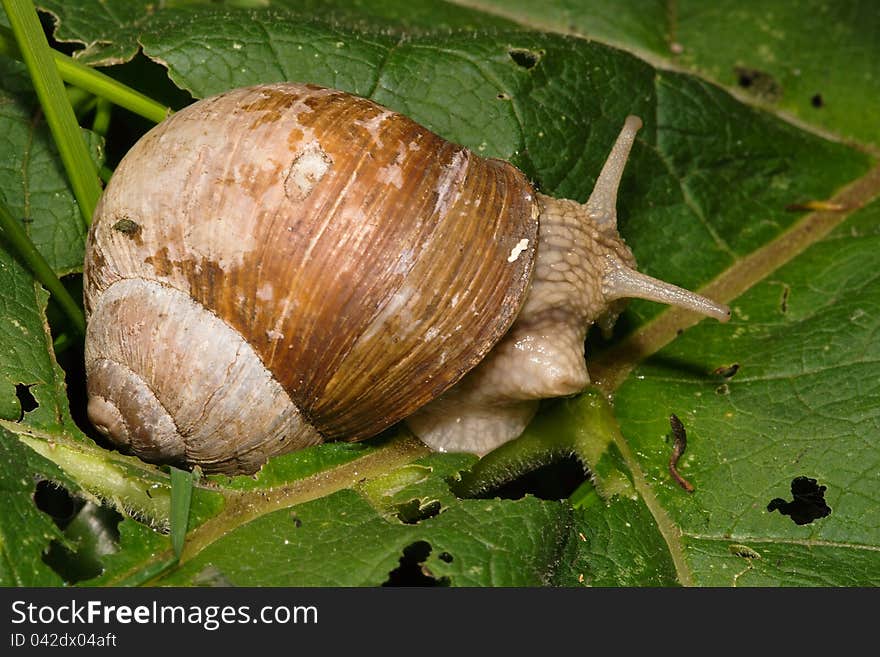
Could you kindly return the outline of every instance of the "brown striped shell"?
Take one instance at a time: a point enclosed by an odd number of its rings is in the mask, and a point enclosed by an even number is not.
[[[85,302],[89,320],[86,353],[90,419],[111,439],[148,460],[198,464],[207,471],[252,472],[270,456],[328,439],[358,440],[375,434],[440,395],[474,367],[509,328],[522,304],[533,266],[538,227],[535,193],[521,172],[505,162],[482,158],[373,101],[313,85],[273,84],[238,89],[195,103],[154,128],[135,145],[119,165],[100,202],[89,236],[85,269]]]

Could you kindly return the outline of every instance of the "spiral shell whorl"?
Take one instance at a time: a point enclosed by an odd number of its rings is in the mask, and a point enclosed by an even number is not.
[[[122,159],[97,206],[86,249],[83,293],[90,324],[88,370],[93,421],[146,458],[200,464],[203,469],[254,472],[269,456],[328,439],[360,440],[376,434],[441,394],[481,360],[512,325],[528,288],[537,248],[538,206],[533,189],[523,173],[507,163],[482,158],[371,100],[312,85],[281,83],[237,89],[191,104],[151,130]],[[130,397],[142,398],[154,411],[128,411]],[[93,377],[108,382],[106,389],[90,382]],[[151,444],[146,425],[157,432]]]
[[[310,426],[246,341],[227,324],[179,290],[148,280],[124,279],[113,284],[98,297],[89,322],[86,357],[90,420],[115,443],[149,461],[198,464],[206,471],[234,473],[255,471],[271,455],[321,442],[321,435]]]

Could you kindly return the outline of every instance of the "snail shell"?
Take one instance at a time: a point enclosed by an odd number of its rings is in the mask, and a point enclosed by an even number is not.
[[[360,97],[311,85],[273,84],[234,90],[189,106],[147,133],[121,161],[98,206],[87,244],[85,269],[86,353],[90,419],[99,431],[146,460],[198,465],[208,472],[250,473],[272,456],[329,439],[362,440],[403,418],[434,449],[482,453],[519,435],[543,398],[576,393],[589,383],[583,346],[587,328],[596,321],[607,331],[630,296],[679,305],[725,321],[729,308],[636,271],[633,256],[616,231],[616,196],[623,169],[641,121],[629,116],[586,204],[537,194],[521,172],[508,163],[476,156],[401,115]]]
[[[99,203],[89,235],[85,266],[85,305],[89,321],[86,350],[90,418],[101,433],[147,460],[200,465],[205,471],[252,472],[270,456],[333,438],[356,440],[373,435],[442,394],[487,354],[514,322],[532,272],[538,225],[535,193],[521,172],[506,162],[481,158],[443,139],[409,119],[365,99],[312,85],[276,84],[234,90],[189,106],[153,129],[136,144],[118,166]]]

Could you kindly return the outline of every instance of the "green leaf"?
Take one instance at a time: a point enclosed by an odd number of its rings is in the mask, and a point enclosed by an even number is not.
[[[795,22],[793,4],[740,3],[723,14],[688,3],[617,3],[613,14],[598,3],[531,4],[483,2],[466,10],[449,3],[331,3],[272,3],[269,9],[245,10],[212,6],[172,8],[145,2],[67,2],[43,1],[58,19],[56,36],[87,45],[79,60],[105,63],[130,59],[140,47],[155,71],[200,98],[239,85],[288,79],[329,85],[372,97],[477,152],[514,161],[545,193],[584,200],[627,113],[645,120],[620,189],[620,228],[645,272],[731,302],[735,318],[724,326],[644,302],[631,303],[609,342],[590,336],[587,365],[600,391],[546,405],[523,439],[478,462],[469,456],[433,454],[400,431],[357,445],[325,445],[275,459],[254,477],[208,477],[193,489],[193,516],[178,566],[168,537],[130,518],[121,522],[119,550],[102,557],[104,573],[88,584],[376,585],[401,581],[458,585],[661,586],[676,585],[876,585],[880,576],[880,521],[877,517],[878,369],[876,339],[880,292],[874,273],[880,230],[880,173],[876,160],[876,126],[864,108],[876,105],[878,92],[869,62],[876,61],[876,20],[864,14],[866,3],[807,4],[808,20]],[[14,260],[1,253],[8,277],[0,308],[1,345],[17,356],[0,364],[2,423],[38,458],[51,460],[69,483],[163,529],[169,514],[166,472],[93,446],[66,419],[66,399],[43,322],[44,298]],[[497,485],[567,455],[570,449],[591,471],[569,500],[493,499]],[[791,481],[800,476],[816,479],[832,512],[802,525],[766,506],[775,498],[791,499]],[[669,474],[671,412],[688,428],[688,448],[677,467],[696,489],[686,493]],[[32,113],[26,110],[3,147],[20,159]],[[40,408],[20,418],[14,384],[31,383]],[[16,106],[33,107],[20,75],[3,90]],[[713,83],[737,87],[743,66],[769,75],[732,94]],[[0,178],[0,190],[9,200],[27,176]],[[34,518],[35,545],[46,546],[45,528]],[[613,395],[615,420],[597,400]],[[847,68],[821,63],[847,56]],[[826,104],[812,107],[813,87]],[[849,144],[820,135],[848,136]]]
[[[154,13],[155,3],[150,0],[112,0],[108,2],[88,1],[84,2],[36,2],[40,9],[50,12],[59,26],[54,33],[57,41],[85,43],[86,48],[77,53],[80,60],[95,66],[104,66],[125,62],[132,58],[138,50],[136,26]]]
[[[575,512],[575,525],[576,539],[569,542],[567,555],[560,560],[560,570],[556,575],[555,584],[571,586],[675,586],[678,582],[675,566],[664,538],[658,530],[649,510],[640,499],[620,498],[608,506],[600,505],[597,499],[586,508]]]
[[[33,244],[28,236],[22,223],[11,214],[2,201],[0,201],[0,228],[5,242],[20,260],[26,263],[31,274],[51,293],[55,300],[65,313],[70,324],[76,333],[84,336],[86,327],[85,317],[79,302],[76,302],[55,274],[46,260]]]
[[[38,476],[45,479],[47,474],[64,479],[50,462],[41,459],[18,441],[14,435],[0,427],[0,492],[3,498],[4,510],[0,517],[0,586],[59,586],[62,582],[61,578],[43,562],[42,555],[52,540],[62,540],[62,535],[49,516],[36,508],[33,497]]]
[[[274,458],[252,477],[230,477],[222,475],[210,475],[209,480],[219,486],[231,490],[240,490],[244,491],[276,488],[289,482],[299,480],[351,462],[371,452],[373,448],[367,443],[354,443],[338,442],[307,448]]]
[[[63,168],[48,130],[41,117],[39,106],[33,93],[27,90],[28,80],[22,64],[0,57],[0,78],[4,79],[0,91],[0,149],[5,155],[0,161],[0,194],[12,213],[24,222],[31,239],[59,276],[81,270],[85,237],[85,231],[76,201],[66,180]],[[93,158],[100,162],[98,140],[91,138]]]
[[[195,584],[208,576],[233,585],[347,586],[383,584],[398,563],[406,547],[425,540],[432,548],[424,568],[436,579],[459,585],[533,586],[547,583],[561,547],[568,538],[569,514],[563,503],[542,501],[531,498],[515,501],[483,500],[464,501],[433,518],[412,526],[384,518],[354,491],[347,490],[299,506],[266,514],[215,542],[161,583],[174,585]]]
[[[89,224],[102,191],[97,173],[97,169],[93,167],[87,141],[83,136],[66,93],[64,85],[56,67],[52,52],[33,3],[28,0],[14,2],[3,0],[3,5],[20,53],[25,64],[60,156],[67,176],[79,205],[83,222]]]
[[[172,567],[177,561],[170,548],[170,537],[131,519],[126,519],[119,523],[119,541],[116,551],[107,555],[101,560],[103,571],[97,578],[84,582],[85,586],[113,585],[118,586],[135,586],[147,583],[155,576]],[[142,563],[151,562],[150,568],[142,569]],[[159,554],[164,558],[150,562]]]
[[[880,326],[880,281],[874,265],[880,242],[880,201],[875,201],[737,300],[730,325],[702,324],[644,362],[617,392],[616,406],[622,429],[635,454],[635,465],[646,473],[657,500],[682,535],[682,552],[697,584],[718,584],[723,570],[726,584],[736,583],[737,562],[726,550],[730,543],[747,545],[762,553],[770,545],[776,558],[751,562],[750,577],[782,578],[793,568],[801,582],[847,585],[855,569],[862,569],[864,586],[880,582],[880,518],[875,512],[880,502],[880,457],[876,446],[880,428],[880,354],[875,337]],[[823,496],[832,511],[829,516],[801,526],[781,514],[768,512],[767,505],[773,498],[791,499],[790,482],[799,475],[813,478],[827,488]],[[670,447],[663,438],[669,432],[666,417],[674,411],[688,429],[688,448],[680,471],[697,487],[693,495],[684,494],[665,473]],[[714,368],[735,363],[740,367],[729,379],[712,374]],[[791,563],[784,567],[778,563],[783,545],[791,545]],[[803,556],[813,549],[819,555],[812,565]]]
[[[5,250],[0,250],[0,347],[4,356],[0,360],[0,419],[21,421],[30,426],[42,428],[58,428],[68,423],[66,393],[64,374],[56,363],[50,347],[51,342],[44,316],[48,294],[33,281],[32,275]],[[21,399],[30,400],[31,396],[36,407],[25,412]]]
[[[880,145],[880,128],[870,112],[861,111],[880,102],[880,78],[875,74],[879,47],[880,17],[872,0],[850,0],[829,3],[823,0],[779,0],[769,3],[758,0],[722,0],[708,4],[702,0],[678,0],[674,2],[648,2],[633,0],[612,3],[553,0],[539,4],[527,0],[482,0],[475,4],[489,13],[540,29],[575,34],[631,49],[649,59],[693,71],[731,89],[756,104],[791,113],[801,121],[846,137]]]
[[[406,35],[434,31],[447,33],[451,30],[507,29],[516,28],[515,22],[440,0],[421,0],[417,4],[407,0],[383,0],[366,3],[355,3],[345,0],[272,0],[270,11],[262,11],[263,15],[302,23],[315,21],[316,17],[324,24],[343,25],[350,31]],[[151,0],[81,0],[74,2],[59,0],[43,0],[37,5],[51,13],[56,23],[55,36],[59,41],[85,44],[85,48],[76,53],[78,59],[91,65],[104,66],[126,62],[134,57],[139,48],[138,35],[141,30],[150,31],[166,14],[178,17],[187,14],[179,9],[164,10]],[[210,3],[198,0],[164,3],[171,7],[193,6],[188,18],[194,22],[194,35],[200,37],[211,34],[199,28],[197,23],[201,15],[225,16],[234,21],[243,14],[235,9],[241,4],[233,1],[224,3],[232,9],[227,11],[201,6]],[[256,45],[262,45],[265,36],[257,34]],[[232,34],[237,31],[227,25],[222,32]],[[247,36],[248,25],[238,25],[246,30],[242,36]],[[182,37],[187,33],[170,28]],[[260,57],[251,60],[260,63]],[[244,47],[246,39],[239,44]]]

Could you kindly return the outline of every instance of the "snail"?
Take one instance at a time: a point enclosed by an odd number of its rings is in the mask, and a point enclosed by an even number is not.
[[[190,105],[146,133],[123,158],[102,196],[89,232],[84,270],[84,299],[88,322],[85,350],[89,419],[111,442],[147,461],[200,466],[206,472],[253,473],[272,456],[332,439],[363,440],[402,420],[432,449],[484,453],[520,435],[542,399],[579,393],[589,382],[584,353],[585,332],[593,322],[609,331],[627,298],[638,297],[678,305],[725,322],[729,308],[636,271],[633,255],[617,233],[615,204],[620,178],[641,121],[628,116],[586,204],[540,195],[513,164],[480,156],[442,138],[408,118],[364,98],[316,85],[281,83],[235,89]]]

